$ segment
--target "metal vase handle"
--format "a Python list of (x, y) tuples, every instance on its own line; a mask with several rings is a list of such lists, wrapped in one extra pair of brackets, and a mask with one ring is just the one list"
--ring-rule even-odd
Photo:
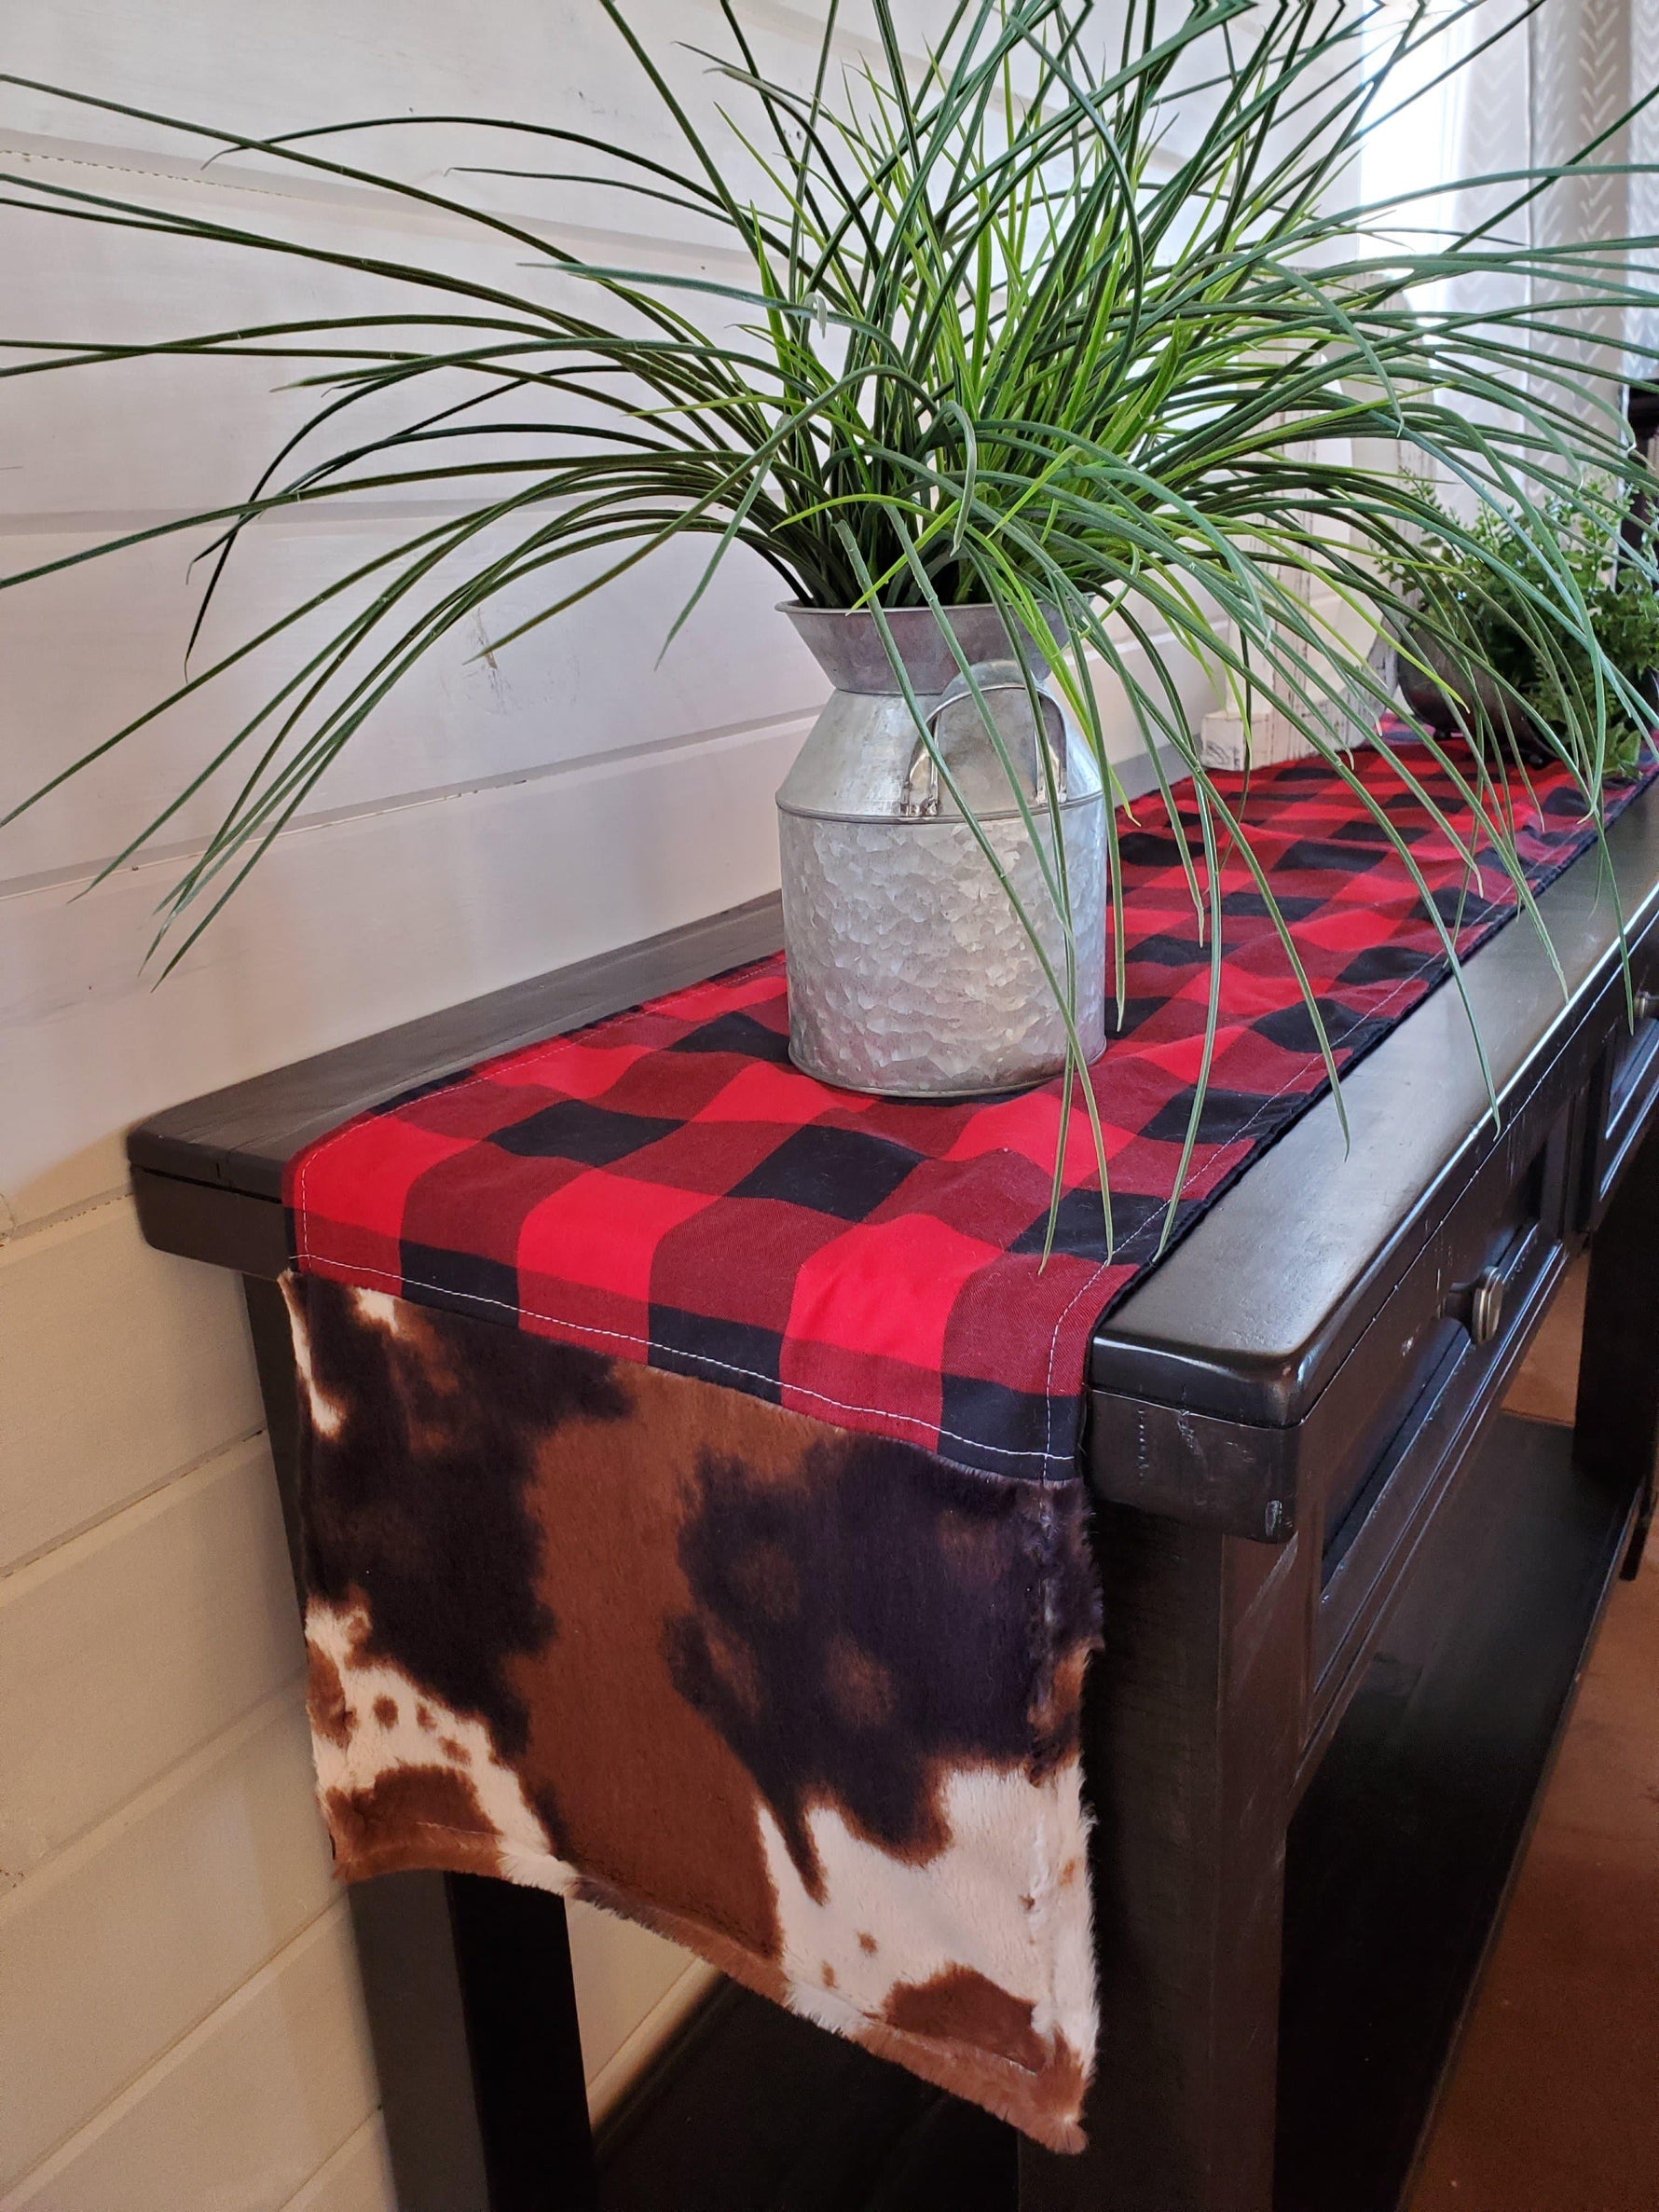
[[(947, 710), (973, 698), (975, 686), (981, 696), (999, 692), (1017, 692), (1030, 699), (1026, 677), (1016, 662), (1002, 659), (973, 664), (968, 676), (959, 674), (939, 696), (925, 719), (928, 732), (937, 740), (939, 722)], [(940, 809), (939, 770), (936, 750), (918, 735), (900, 793), (900, 817), (910, 819), (937, 817)], [(1048, 755), (1055, 799), (1063, 804), (1067, 799), (1067, 771), (1064, 723), (1058, 703), (1034, 684), (1040, 706), (1039, 740)], [(1040, 778), (1031, 796), (1047, 801), (1048, 791)]]

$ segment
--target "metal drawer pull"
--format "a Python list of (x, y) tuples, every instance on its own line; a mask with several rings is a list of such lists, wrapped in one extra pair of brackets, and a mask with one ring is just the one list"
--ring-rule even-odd
[(1484, 1347), (1495, 1338), (1501, 1325), (1504, 1298), (1504, 1278), (1497, 1269), (1489, 1267), (1482, 1271), (1471, 1285), (1457, 1287), (1447, 1298), (1444, 1309), (1446, 1317), (1462, 1323), (1476, 1347)]
[(1634, 1022), (1638, 1025), (1659, 1017), (1659, 991), (1638, 990), (1634, 994), (1633, 1002)]

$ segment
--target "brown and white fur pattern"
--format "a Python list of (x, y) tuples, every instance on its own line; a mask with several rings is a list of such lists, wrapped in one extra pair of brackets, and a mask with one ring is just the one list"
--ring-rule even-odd
[(1076, 1738), (1082, 1672), (1097, 1631), (1081, 1484), (1042, 1485), (970, 1474), (912, 1448), (838, 1431), (734, 1392), (315, 1279), (289, 1280), (302, 1404), (302, 1499), (313, 1731), (320, 1791), (343, 1879), (413, 1866), (481, 1872), (597, 1902), (679, 1938), (740, 1981), (996, 2111), (1051, 2148), (1074, 2150), (1096, 2037), (1087, 1847)]

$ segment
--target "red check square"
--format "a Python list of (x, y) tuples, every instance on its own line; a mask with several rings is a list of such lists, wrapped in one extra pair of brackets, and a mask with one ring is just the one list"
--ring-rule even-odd
[(907, 1362), (788, 1338), (783, 1344), (780, 1366), (781, 1401), (785, 1407), (835, 1425), (865, 1433), (887, 1435), (929, 1449), (938, 1448), (943, 1383), (938, 1367), (916, 1367)]
[(615, 1293), (641, 1302), (649, 1301), (652, 1261), (660, 1240), (670, 1230), (716, 1202), (711, 1194), (665, 1188), (594, 1169), (533, 1207), (524, 1218), (517, 1244), (517, 1265), (521, 1276), (561, 1280)]
[(951, 1312), (961, 1286), (978, 1271), (999, 1257), (998, 1247), (962, 1233), (929, 1216), (907, 1215), (890, 1222), (853, 1225), (834, 1242), (808, 1257), (797, 1274), (788, 1325), (789, 1338), (891, 1358), (922, 1367), (939, 1366)]
[(810, 1124), (830, 1110), (859, 1112), (868, 1108), (871, 1102), (853, 1093), (827, 1092), (825, 1085), (793, 1068), (764, 1062), (751, 1062), (727, 1082), (700, 1108), (697, 1119), (703, 1121), (754, 1121), (791, 1129)]
[[(308, 1216), (326, 1217), (394, 1243), (400, 1238), (410, 1187), (431, 1168), (473, 1147), (473, 1137), (441, 1133), (391, 1115), (373, 1118), (372, 1123), (349, 1124), (303, 1157), (294, 1181), (292, 1204), (302, 1230)], [(302, 1241), (299, 1257), (308, 1257)]]

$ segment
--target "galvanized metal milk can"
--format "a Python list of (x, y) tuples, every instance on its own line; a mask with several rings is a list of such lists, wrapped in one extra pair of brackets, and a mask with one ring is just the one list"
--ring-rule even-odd
[[(1008, 872), (1057, 977), (1068, 973), (1063, 917), (982, 712), (931, 609), (890, 611), (885, 620), (949, 776), (922, 740), (871, 613), (784, 607), (836, 689), (777, 794), (792, 1060), (806, 1072), (841, 1086), (899, 1097), (963, 1096), (1033, 1084), (1064, 1065), (1065, 1024), (1027, 931), (949, 788), (953, 779)], [(1087, 1058), (1104, 1049), (1106, 868), (1104, 804), (1099, 772), (1080, 729), (1047, 683), (1049, 669), (1027, 638), (1020, 645), (1040, 693), (1041, 728), (1006, 626), (992, 606), (952, 609), (948, 617), (1024, 793), (1044, 852), (1052, 863), (1059, 812), (1075, 940), (1074, 1020)]]

